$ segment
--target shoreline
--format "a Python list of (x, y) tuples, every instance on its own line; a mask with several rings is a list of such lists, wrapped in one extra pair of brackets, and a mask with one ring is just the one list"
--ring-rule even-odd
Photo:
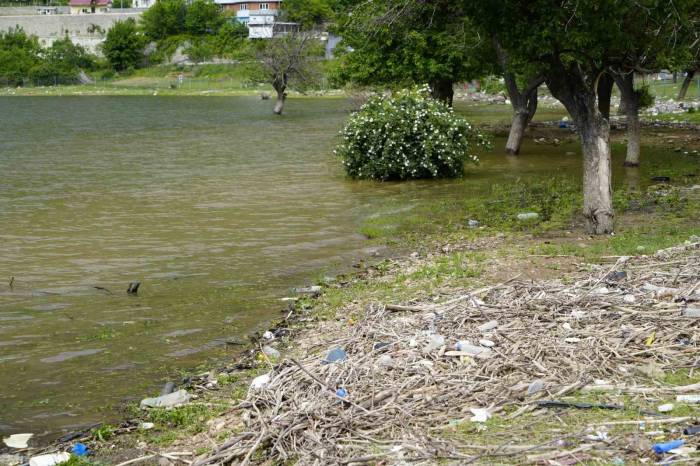
[[(357, 295), (350, 293), (350, 297), (358, 298), (363, 287), (379, 284), (389, 275), (400, 270), (413, 270), (423, 267), (430, 269), (441, 262), (442, 258), (452, 257), (456, 254), (474, 255), (474, 266), (486, 268), (492, 283), (499, 283), (511, 277), (499, 276), (498, 271), (488, 271), (492, 267), (479, 265), (485, 261), (475, 254), (491, 249), (498, 259), (498, 254), (508, 254), (521, 241), (528, 243), (540, 243), (550, 235), (520, 233), (508, 234), (503, 237), (495, 236), (478, 237), (453, 243), (447, 238), (427, 238), (428, 244), (412, 254), (401, 254), (394, 258), (370, 265), (351, 275), (341, 275), (335, 282), (324, 287), (324, 291), (341, 295), (332, 297), (338, 307), (329, 309), (325, 300), (330, 298), (323, 295), (318, 299), (302, 298), (297, 301), (294, 312), (286, 311), (287, 318), (272, 327), (280, 331), (282, 346), (304, 344), (298, 340), (299, 334), (319, 334), (319, 322), (336, 321), (336, 311), (342, 308), (339, 297), (347, 303), (349, 298), (342, 293), (347, 287), (360, 289)], [(260, 350), (266, 341), (260, 340), (243, 352), (242, 361), (227, 367), (216, 368), (213, 378), (210, 373), (197, 374), (181, 386), (193, 388), (197, 403), (222, 406), (225, 413), (238, 405), (231, 400), (238, 400), (247, 393), (250, 380), (267, 368), (270, 362)], [(120, 452), (111, 464), (134, 458), (134, 446), (125, 447), (121, 442), (132, 443), (146, 442), (146, 447), (140, 450), (147, 453), (157, 447), (160, 443), (149, 444), (150, 430), (141, 431), (138, 426), (145, 420), (142, 412), (140, 417), (133, 417), (108, 433)], [(96, 458), (99, 462), (102, 452), (110, 452), (110, 439), (105, 442), (95, 438), (103, 435), (89, 432), (59, 443), (50, 445), (44, 451), (66, 450), (76, 441), (84, 440), (99, 454)], [(557, 268), (537, 267), (529, 273), (532, 278), (558, 274), (572, 265), (564, 259), (555, 259), (559, 254), (547, 253), (548, 259), (554, 259)], [(435, 290), (429, 288), (419, 293), (389, 290), (398, 302), (401, 298), (412, 306), (412, 302), (428, 299)], [(195, 419), (199, 427), (208, 429), (211, 425), (206, 423), (220, 418), (220, 414), (210, 417), (203, 413), (205, 420)], [(471, 277), (468, 272), (463, 278), (468, 281), (472, 278), (481, 282), (481, 277)], [(547, 243), (562, 238), (556, 233)], [(436, 276), (426, 277), (429, 284)], [(520, 263), (519, 267), (528, 268), (528, 264)], [(168, 415), (164, 414), (164, 422), (168, 422)], [(567, 237), (564, 242), (575, 240)], [(214, 396), (214, 401), (209, 400), (209, 396)], [(666, 144), (663, 138), (657, 140)], [(234, 392), (238, 396), (228, 396)]]
[[(700, 243), (696, 237), (679, 251), (677, 247), (653, 254), (626, 259), (612, 258), (591, 270), (580, 269), (587, 262), (554, 257), (543, 258), (531, 257), (527, 263), (503, 257), (503, 253), (524, 239), (528, 242), (537, 241), (517, 234), (482, 238), (458, 243), (443, 244), (433, 241), (418, 251), (382, 261), (356, 273), (338, 276), (336, 281), (325, 286), (318, 297), (302, 298), (280, 319), (270, 324), (269, 329), (276, 337), (270, 339), (260, 338), (243, 351), (238, 362), (186, 378), (177, 388), (188, 390), (192, 397), (189, 406), (203, 405), (214, 406), (222, 402), (226, 407), (195, 421), (201, 429), (188, 433), (188, 427), (176, 428), (180, 435), (170, 446), (162, 447), (156, 438), (149, 438), (151, 431), (142, 428), (150, 413), (145, 412), (122, 423), (101, 441), (99, 431), (83, 431), (64, 438), (32, 454), (68, 451), (77, 442), (84, 442), (95, 453), (90, 462), (77, 464), (120, 464), (133, 460), (150, 464), (163, 457), (177, 465), (173, 452), (190, 452), (180, 459), (191, 461), (197, 456), (203, 461), (227, 450), (218, 446), (212, 450), (211, 440), (224, 433), (228, 436), (239, 431), (240, 423), (249, 418), (240, 414), (258, 404), (249, 400), (263, 395), (250, 388), (250, 380), (269, 371), (273, 373), (289, 373), (294, 369), (296, 384), (303, 378), (303, 371), (310, 371), (313, 376), (330, 366), (316, 365), (333, 346), (346, 348), (351, 361), (364, 357), (352, 353), (342, 341), (355, 337), (343, 337), (349, 328), (354, 335), (362, 335), (379, 324), (378, 317), (384, 326), (385, 318), (398, 319), (392, 328), (397, 329), (412, 318), (420, 328), (427, 317), (430, 322), (436, 312), (444, 317), (445, 304), (467, 302), (478, 321), (492, 321), (490, 313), (484, 316), (483, 305), (489, 310), (492, 305), (488, 298), (491, 293), (511, 286), (539, 289), (559, 275), (566, 283), (586, 283), (583, 297), (599, 286), (622, 286), (604, 280), (608, 275), (619, 268), (628, 269), (660, 256), (665, 261), (678, 260), (678, 253), (685, 259), (694, 258), (694, 265), (700, 266)], [(325, 302), (330, 294), (346, 289), (395, 280), (397, 276), (426, 267), (454, 254), (481, 254), (489, 250), (490, 260), (511, 265), (506, 272), (493, 264), (487, 265), (488, 277), (466, 281), (472, 284), (469, 288), (450, 287), (416, 293), (391, 293), (396, 299), (370, 297), (371, 305), (356, 301), (342, 303), (336, 310), (341, 314), (328, 315)], [(583, 385), (559, 382), (548, 387), (548, 393), (563, 398), (573, 393), (574, 402), (590, 401), (590, 396), (580, 390)], [(373, 351), (367, 344), (377, 344), (369, 341), (360, 347), (372, 354), (375, 359), (388, 351), (394, 358), (406, 351), (416, 353), (409, 342), (401, 340)], [(506, 419), (531, 403), (514, 406), (491, 407), (493, 416)], [(463, 423), (470, 428), (468, 435), (484, 436), (480, 429), (472, 433), (469, 411), (459, 424), (447, 423), (446, 427), (451, 432)], [(700, 410), (690, 406), (682, 411), (683, 423), (700, 417)], [(686, 375), (672, 380), (673, 386), (692, 385), (698, 377)], [(364, 403), (356, 404), (324, 405), (325, 409), (360, 410)], [(612, 418), (621, 422), (640, 414), (637, 408), (624, 410), (622, 419), (616, 415)], [(263, 347), (273, 345), (283, 355), (279, 359), (266, 356)], [(609, 413), (594, 411), (595, 419), (586, 418), (587, 422), (610, 421)], [(442, 346), (440, 355), (427, 358), (434, 363), (455, 357), (443, 356), (451, 350)], [(323, 389), (313, 377), (306, 377), (311, 384), (306, 390)], [(361, 389), (344, 380), (343, 386), (355, 394)], [(393, 369), (381, 368), (376, 361), (372, 366), (377, 375)], [(496, 338), (496, 348), (507, 344), (511, 337)], [(239, 461), (251, 448), (252, 443), (242, 452), (228, 452), (240, 454)], [(670, 297), (659, 294), (657, 302), (668, 302)], [(642, 379), (635, 379), (638, 385), (650, 385), (641, 374)], [(547, 269), (550, 260), (558, 264), (556, 269)], [(528, 410), (522, 420), (532, 422)], [(511, 449), (509, 456), (517, 457), (518, 451)], [(207, 452), (197, 450), (208, 443)], [(381, 313), (372, 317), (379, 309), (370, 306), (381, 306)], [(481, 360), (468, 358), (470, 365)], [(391, 454), (385, 452), (381, 457), (392, 458)], [(529, 454), (542, 453), (540, 447)], [(419, 347), (429, 343), (429, 337), (425, 342), (419, 343)], [(624, 395), (625, 391), (610, 396)], [(316, 392), (313, 399), (322, 395)], [(395, 353), (393, 345), (399, 345)], [(426, 339), (415, 335), (418, 340)], [(640, 304), (626, 304), (633, 307)], [(365, 458), (358, 454), (355, 458)]]

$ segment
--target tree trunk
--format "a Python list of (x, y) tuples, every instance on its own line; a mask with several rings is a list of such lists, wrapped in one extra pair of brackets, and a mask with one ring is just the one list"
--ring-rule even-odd
[(685, 78), (680, 89), (677, 100), (685, 100), (687, 92), (692, 82), (694, 76), (696, 72), (695, 70), (688, 70)]
[[(617, 116), (626, 115), (627, 111), (626, 108), (626, 104), (625, 100), (624, 100), (621, 95), (620, 102), (618, 107)], [(619, 90), (619, 86), (618, 84), (618, 88)]]
[(613, 222), (611, 158), (609, 135), (609, 123), (595, 109), (596, 115), (588, 115), (583, 118), (575, 119), (580, 133), (584, 163), (583, 177), (584, 197), (583, 215), (586, 221), (586, 231), (592, 234), (605, 234), (613, 232)]
[(621, 92), (621, 102), (624, 102), (625, 111), (627, 123), (627, 153), (624, 165), (628, 167), (634, 167), (639, 166), (640, 160), (640, 140), (641, 136), (639, 116), (639, 99), (634, 89), (634, 74), (630, 72), (623, 75), (616, 75), (615, 79)]
[(506, 146), (506, 153), (510, 155), (515, 155), (519, 154), (520, 149), (525, 129), (527, 126), (529, 118), (527, 108), (521, 108), (523, 107), (514, 109), (512, 121)]
[(283, 91), (277, 91), (277, 96), (275, 104), (272, 112), (278, 115), (281, 115), (283, 110), (286, 97), (286, 93)]
[(600, 112), (604, 118), (609, 120), (610, 116), (610, 104), (614, 79), (609, 74), (605, 73), (599, 78), (597, 91), (598, 95), (598, 107)]
[(454, 83), (450, 80), (435, 80), (430, 83), (431, 92), (432, 98), (442, 101), (451, 107), (453, 104), (454, 91), (453, 87)]
[(546, 82), (551, 92), (567, 109), (575, 123), (581, 140), (584, 166), (583, 171), (583, 210), (586, 232), (593, 234), (606, 234), (613, 232), (612, 180), (609, 123), (599, 111), (597, 95), (597, 81), (586, 75), (578, 67), (568, 67), (557, 60), (547, 73)]
[(537, 86), (525, 96), (520, 93), (509, 92), (510, 96), (514, 111), (508, 139), (506, 145), (506, 153), (510, 155), (518, 155), (519, 153), (525, 131), (536, 111), (537, 107)]

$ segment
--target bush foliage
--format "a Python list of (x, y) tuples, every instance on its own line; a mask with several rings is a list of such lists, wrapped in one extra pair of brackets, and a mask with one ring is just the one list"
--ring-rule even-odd
[(427, 87), (417, 89), (400, 91), (389, 97), (381, 95), (374, 96), (355, 113), (350, 118), (342, 133), (343, 140), (334, 152), (341, 158), (348, 175), (354, 178), (384, 180), (396, 180), (456, 177), (462, 176), (465, 162), (479, 163), (474, 148), (487, 144), (485, 137), (443, 103), (431, 98)]

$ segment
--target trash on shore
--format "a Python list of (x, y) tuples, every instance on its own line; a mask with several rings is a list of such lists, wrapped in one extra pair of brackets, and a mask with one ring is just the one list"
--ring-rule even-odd
[(517, 219), (521, 221), (531, 220), (535, 220), (539, 218), (539, 214), (535, 212), (526, 212), (528, 213), (523, 213), (517, 214)]
[(337, 362), (341, 362), (347, 359), (347, 353), (343, 349), (339, 348), (335, 348), (328, 353), (326, 357), (322, 362), (322, 364), (329, 364)]
[(487, 421), (493, 416), (488, 409), (480, 408), (469, 408), (473, 415), (470, 420), (473, 422), (477, 422), (482, 423)]
[[(394, 463), (422, 462), (427, 458), (458, 458), (459, 463), (501, 461), (508, 454), (508, 464), (523, 464), (527, 458), (553, 454), (553, 443), (526, 444), (522, 437), (531, 419), (514, 436), (513, 428), (520, 425), (513, 419), (537, 409), (538, 418), (577, 416), (572, 410), (605, 410), (612, 414), (611, 425), (628, 423), (641, 431), (635, 435), (646, 442), (638, 451), (653, 451), (645, 426), (695, 423), (692, 417), (665, 418), (652, 405), (653, 413), (640, 419), (627, 419), (622, 404), (581, 402), (568, 396), (593, 390), (617, 394), (636, 394), (625, 408), (635, 408), (641, 398), (660, 400), (677, 395), (678, 402), (700, 403), (700, 385), (676, 386), (665, 383), (663, 375), (696, 365), (700, 319), (685, 320), (681, 314), (697, 291), (697, 277), (700, 272), (700, 241), (624, 260), (625, 278), (608, 285), (606, 280), (621, 264), (592, 265), (562, 277), (535, 281), (516, 277), (478, 289), (444, 289), (423, 299), (402, 303), (375, 302), (358, 304), (352, 322), (344, 314), (304, 331), (297, 340), (299, 359), (282, 359), (267, 376), (276, 382), (251, 391), (242, 405), (244, 427), (213, 450), (194, 459), (192, 466), (212, 465), (223, 460), (241, 462), (252, 452), (270, 462), (346, 464), (355, 459)], [(557, 452), (567, 454), (567, 446), (590, 437), (607, 443), (603, 452), (579, 450), (581, 462), (604, 455), (608, 461), (628, 455), (630, 437), (603, 429), (604, 421), (578, 433), (557, 422), (549, 440), (567, 436), (566, 444), (557, 445)], [(499, 423), (470, 426), (476, 429), (488, 428), (499, 441), (489, 445), (474, 445), (456, 437), (431, 435), (470, 418), (481, 424), (491, 416), (503, 417), (506, 427)], [(380, 368), (379, 357), (390, 356), (393, 369)], [(377, 355), (375, 343), (391, 341)], [(492, 348), (478, 344), (482, 339), (496, 343)], [(352, 396), (336, 397), (340, 387)], [(604, 285), (608, 293), (592, 293)]]
[(271, 379), (271, 375), (270, 373), (266, 373), (266, 374), (261, 375), (254, 378), (251, 383), (251, 389), (257, 390), (261, 389), (267, 385), (268, 385)]
[(317, 285), (313, 285), (315, 286), (294, 288), (293, 291), (298, 294), (302, 294), (314, 296), (314, 297), (320, 295), (322, 291), (322, 287)]
[(168, 394), (153, 398), (145, 398), (140, 403), (140, 409), (151, 408), (171, 408), (183, 405), (189, 402), (190, 396), (188, 392), (182, 389)]
[(55, 453), (35, 456), (30, 458), (29, 465), (32, 466), (52, 466), (61, 464), (70, 460), (70, 454), (66, 452), (58, 452), (60, 453)]
[(661, 443), (654, 444), (652, 448), (655, 453), (660, 454), (666, 453), (671, 451), (684, 445), (685, 441), (682, 439), (670, 441), (669, 442)]
[(7, 446), (11, 448), (19, 449), (23, 449), (28, 447), (28, 441), (33, 437), (34, 433), (23, 433), (19, 434), (15, 434), (8, 436), (10, 437), (3, 438), (3, 443)]
[(73, 446), (71, 450), (71, 453), (77, 456), (85, 456), (87, 455), (89, 451), (87, 446), (82, 443), (78, 442), (73, 445)]
[(672, 411), (674, 407), (674, 405), (670, 403), (666, 404), (663, 404), (657, 407), (657, 410), (662, 413), (664, 413)]
[(276, 360), (280, 358), (281, 357), (281, 353), (276, 349), (268, 345), (262, 347), (262, 351), (265, 355), (274, 360)]

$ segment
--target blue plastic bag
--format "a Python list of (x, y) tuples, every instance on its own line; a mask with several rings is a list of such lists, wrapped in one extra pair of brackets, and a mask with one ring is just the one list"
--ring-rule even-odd
[(683, 445), (686, 442), (682, 439), (672, 441), (663, 443), (658, 443), (653, 445), (653, 451), (658, 454), (662, 454), (679, 447)]
[(87, 446), (79, 442), (75, 444), (74, 444), (71, 451), (74, 455), (79, 456), (85, 456), (87, 455), (89, 450)]

